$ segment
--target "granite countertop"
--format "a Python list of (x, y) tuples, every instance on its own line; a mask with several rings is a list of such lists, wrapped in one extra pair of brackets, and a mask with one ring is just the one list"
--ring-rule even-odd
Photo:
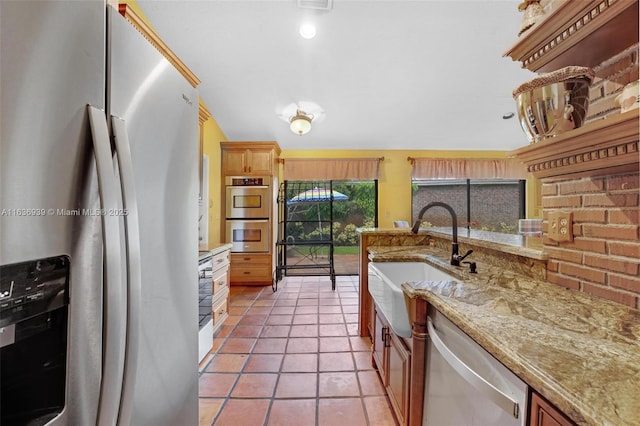
[(494, 356), (579, 425), (637, 425), (640, 418), (640, 311), (511, 272), (507, 268), (478, 264), (478, 275), (468, 273), (466, 269), (450, 266), (447, 261), (449, 254), (435, 247), (416, 246), (412, 247), (369, 247), (369, 259), (376, 261), (425, 261), (446, 270), (461, 280), (454, 282), (409, 282), (402, 285), (403, 290), (409, 298), (423, 298), (439, 310)]
[[(475, 246), (498, 250), (502, 252), (528, 257), (534, 259), (546, 260), (547, 256), (543, 251), (543, 243), (541, 237), (529, 237), (513, 234), (476, 230), (477, 229), (458, 228), (458, 243), (470, 243)], [(401, 238), (404, 236), (412, 236), (410, 229), (402, 228), (358, 228), (357, 231), (362, 234), (385, 235)], [(447, 239), (451, 240), (452, 232), (452, 227), (427, 227), (421, 229), (417, 235), (424, 235)]]
[(200, 250), (199, 253), (199, 261), (202, 261), (223, 251), (232, 248), (232, 244), (230, 243), (221, 243), (217, 245), (208, 250)]

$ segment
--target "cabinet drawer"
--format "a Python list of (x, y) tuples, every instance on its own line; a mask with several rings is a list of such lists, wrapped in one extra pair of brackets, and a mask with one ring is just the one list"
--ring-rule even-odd
[(214, 272), (212, 282), (212, 295), (215, 300), (216, 296), (224, 290), (228, 288), (229, 283), (228, 282), (228, 273), (229, 269), (228, 265)]
[(272, 256), (269, 254), (239, 254), (235, 253), (237, 254), (232, 254), (231, 259), (233, 266), (232, 270), (237, 266), (241, 267), (250, 266), (266, 266), (271, 267), (272, 261)]
[(230, 252), (227, 250), (213, 256), (211, 261), (212, 265), (212, 270), (215, 276), (215, 271), (228, 265), (229, 265), (230, 261)]
[(231, 283), (237, 283), (249, 284), (254, 283), (271, 283), (271, 264), (262, 267), (248, 266), (244, 266), (234, 265), (231, 269)]
[(218, 304), (213, 306), (212, 315), (213, 325), (214, 329), (221, 325), (228, 316), (228, 298), (224, 296)]

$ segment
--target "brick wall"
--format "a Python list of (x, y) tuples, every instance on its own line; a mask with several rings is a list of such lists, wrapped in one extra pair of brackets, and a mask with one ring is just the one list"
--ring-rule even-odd
[[(547, 265), (547, 280), (562, 286), (635, 307), (640, 307), (640, 174), (613, 175), (543, 183), (542, 190), (543, 217), (545, 221), (543, 227), (545, 233), (544, 242), (549, 258)], [(573, 215), (573, 242), (558, 243), (548, 238), (546, 218), (551, 211), (570, 211)]]
[[(549, 258), (547, 265), (547, 281), (569, 288), (638, 308), (640, 303), (640, 178), (638, 173), (562, 180), (542, 180), (542, 195), (544, 242)], [(624, 51), (617, 53), (593, 69), (597, 74), (590, 90), (590, 103), (586, 123), (619, 113), (619, 109), (614, 100), (626, 84), (639, 79), (638, 55), (639, 47), (637, 43)], [(573, 214), (573, 242), (557, 243), (547, 237), (548, 216), (551, 211), (567, 211)], [(553, 0), (546, 7), (554, 7)]]
[(619, 108), (615, 103), (615, 99), (621, 92), (625, 84), (639, 79), (639, 69), (638, 58), (639, 44), (635, 45), (616, 55), (594, 68), (596, 76), (590, 88), (590, 100), (588, 112), (585, 122), (597, 120), (610, 115), (619, 113)]

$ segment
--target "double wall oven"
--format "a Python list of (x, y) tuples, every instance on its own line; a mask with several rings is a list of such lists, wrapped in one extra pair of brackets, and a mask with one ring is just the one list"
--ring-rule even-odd
[(270, 246), (270, 223), (271, 205), (270, 176), (256, 177), (227, 176), (225, 180), (226, 194), (225, 219), (226, 229), (226, 241), (232, 244), (231, 252), (269, 252)]

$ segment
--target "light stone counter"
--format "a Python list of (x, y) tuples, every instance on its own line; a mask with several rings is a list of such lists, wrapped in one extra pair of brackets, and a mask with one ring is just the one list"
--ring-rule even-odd
[[(640, 424), (640, 311), (635, 309), (570, 290), (515, 272), (510, 268), (489, 264), (478, 263), (478, 274), (470, 274), (466, 269), (449, 265), (448, 260), (450, 253), (437, 246), (394, 246), (369, 247), (369, 259), (375, 261), (424, 261), (453, 274), (460, 281), (435, 283), (419, 282), (404, 283), (401, 288), (409, 298), (422, 298), (439, 310), (511, 370), (578, 424), (591, 425), (631, 426)], [(395, 232), (383, 231), (389, 237), (397, 236)]]
[(228, 243), (222, 243), (218, 245), (209, 250), (199, 251), (199, 261), (202, 261), (219, 253), (225, 250), (230, 249), (232, 248), (232, 244)]

